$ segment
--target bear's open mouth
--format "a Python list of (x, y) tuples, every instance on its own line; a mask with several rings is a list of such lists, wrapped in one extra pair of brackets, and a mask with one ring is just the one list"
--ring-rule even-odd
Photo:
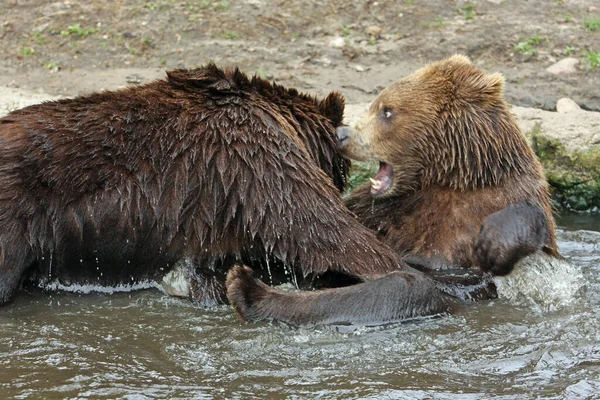
[(375, 176), (375, 177), (370, 179), (371, 183), (371, 194), (376, 195), (380, 195), (390, 189), (392, 185), (393, 175), (393, 169), (391, 165), (381, 161), (379, 163), (379, 170)]

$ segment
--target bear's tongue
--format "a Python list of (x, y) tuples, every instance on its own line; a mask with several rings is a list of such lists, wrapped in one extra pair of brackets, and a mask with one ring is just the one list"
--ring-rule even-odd
[(379, 170), (375, 177), (370, 179), (371, 183), (371, 194), (375, 195), (379, 195), (385, 192), (390, 188), (392, 184), (393, 172), (392, 166), (384, 162), (380, 162)]

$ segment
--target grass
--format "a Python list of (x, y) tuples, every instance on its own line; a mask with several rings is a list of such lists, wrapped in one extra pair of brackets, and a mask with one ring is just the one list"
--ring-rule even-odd
[(32, 34), (32, 35), (37, 45), (40, 46), (44, 44), (45, 43), (45, 39), (42, 35), (41, 32), (37, 32), (37, 31)]
[(56, 62), (54, 61), (51, 61), (43, 63), (43, 67), (44, 67), (50, 70), (57, 69), (58, 67)]
[(215, 9), (215, 10), (220, 11), (224, 11), (230, 8), (230, 3), (227, 1), (220, 1), (216, 4)]
[(600, 52), (595, 52), (592, 50), (590, 50), (587, 55), (587, 59), (590, 64), (591, 69), (593, 70), (599, 67), (600, 67)]
[(369, 45), (375, 45), (377, 41), (375, 37), (371, 37), (369, 40)]
[(32, 47), (24, 47), (21, 49), (21, 53), (25, 56), (28, 56), (33, 55), (35, 51), (34, 50)]
[(540, 45), (545, 39), (543, 36), (537, 35), (532, 37), (531, 37), (524, 41), (519, 42), (514, 46), (514, 50), (518, 52), (528, 56), (537, 54), (536, 47)]
[(80, 37), (84, 37), (94, 33), (94, 29), (92, 28), (85, 28), (87, 29), (82, 28), (81, 23), (76, 23), (78, 24), (71, 25), (65, 30), (60, 31), (60, 34), (64, 36), (71, 36), (71, 35)]
[(436, 20), (435, 23), (431, 24), (432, 28), (433, 27), (439, 28), (442, 27), (444, 23), (444, 19), (440, 16), (436, 16)]
[(406, 0), (406, 2), (408, 5), (412, 5), (414, 1), (412, 0)]
[(600, 29), (600, 17), (590, 17), (584, 19), (584, 26), (587, 30), (592, 32), (596, 31)]
[(270, 79), (271, 76), (272, 78), (272, 74), (269, 73), (263, 69), (264, 68), (259, 67), (256, 72), (256, 74), (260, 77), (264, 79)]
[(473, 4), (466, 4), (466, 5), (462, 7), (464, 14), (466, 20), (470, 20), (474, 19), (475, 15), (475, 8)]
[(564, 49), (564, 54), (568, 56), (572, 55), (576, 48), (571, 46), (566, 46), (565, 51)]
[(232, 40), (234, 40), (238, 38), (238, 34), (234, 32), (227, 32), (228, 33), (225, 33), (221, 36), (225, 39)]
[(342, 25), (342, 36), (349, 36), (350, 34), (350, 30), (346, 25)]

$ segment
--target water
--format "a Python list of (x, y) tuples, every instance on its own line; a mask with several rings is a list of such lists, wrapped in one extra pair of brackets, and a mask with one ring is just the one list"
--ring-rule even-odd
[[(559, 244), (562, 252), (576, 268), (553, 275), (556, 286), (545, 280), (531, 282), (560, 293), (547, 302), (543, 296), (511, 292), (516, 297), (474, 304), (456, 315), (401, 324), (383, 328), (367, 328), (348, 333), (331, 330), (306, 330), (263, 324), (251, 325), (241, 322), (228, 307), (201, 309), (184, 300), (167, 297), (155, 289), (130, 293), (76, 295), (68, 293), (23, 293), (14, 304), (0, 309), (0, 392), (3, 398), (116, 398), (139, 399), (166, 398), (200, 399), (205, 398), (354, 398), (513, 399), (534, 398), (600, 399), (600, 232), (600, 218), (587, 216), (585, 221), (560, 220)], [(564, 280), (578, 272), (586, 282), (586, 291), (564, 292)]]

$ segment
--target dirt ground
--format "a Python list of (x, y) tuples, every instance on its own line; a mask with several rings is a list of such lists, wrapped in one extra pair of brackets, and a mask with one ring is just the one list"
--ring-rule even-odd
[[(502, 71), (507, 79), (507, 98), (517, 105), (554, 109), (557, 98), (570, 97), (586, 109), (600, 110), (600, 2), (596, 0), (480, 0), (476, 1), (416, 0), (341, 1), (337, 0), (232, 0), (212, 1), (144, 0), (84, 1), (0, 0), (0, 90), (7, 86), (56, 95), (72, 95), (148, 81), (163, 76), (165, 69), (197, 67), (209, 61), (240, 66), (245, 71), (274, 79), (280, 83), (321, 95), (331, 90), (340, 90), (350, 103), (369, 101), (385, 86), (429, 61), (456, 53), (465, 53), (488, 71)], [(568, 55), (580, 60), (575, 73), (554, 75), (544, 69)]]

